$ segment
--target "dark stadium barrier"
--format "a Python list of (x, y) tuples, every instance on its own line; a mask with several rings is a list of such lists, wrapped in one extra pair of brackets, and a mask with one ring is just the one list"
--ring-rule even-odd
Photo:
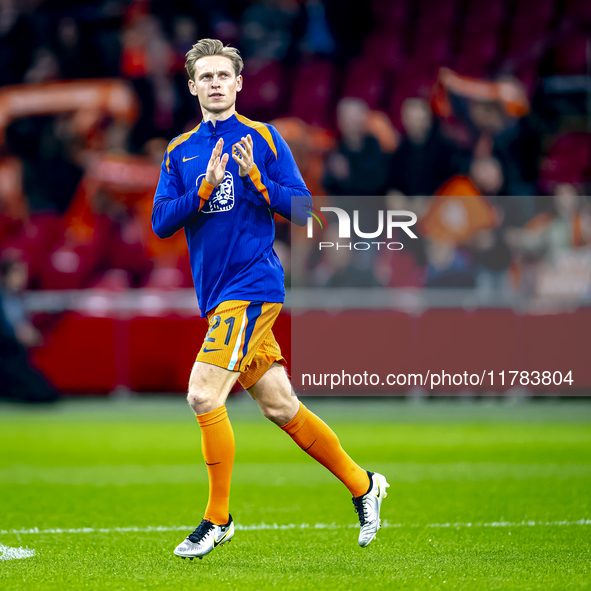
[[(591, 308), (555, 314), (518, 313), (507, 309), (427, 309), (419, 314), (388, 310), (347, 310), (337, 314), (325, 311), (309, 311), (293, 319), (287, 311), (280, 315), (273, 330), (287, 360), (295, 390), (305, 395), (404, 395), (413, 389), (407, 386), (341, 387), (332, 390), (323, 386), (301, 386), (301, 374), (350, 373), (403, 374), (435, 372), (452, 374), (494, 372), (496, 384), (471, 387), (445, 385), (426, 390), (426, 394), (467, 394), (504, 393), (511, 388), (508, 374), (501, 387), (498, 372), (510, 370), (572, 373), (574, 385), (529, 385), (524, 389), (530, 394), (588, 394), (591, 390), (591, 366), (588, 362), (588, 337), (591, 324)], [(207, 329), (205, 319), (186, 315), (94, 317), (69, 310), (46, 336), (46, 346), (33, 350), (32, 361), (62, 392), (106, 394), (120, 387), (138, 392), (185, 392), (191, 367)], [(299, 337), (294, 339), (297, 350), (292, 351), (293, 334), (307, 335), (304, 348)]]

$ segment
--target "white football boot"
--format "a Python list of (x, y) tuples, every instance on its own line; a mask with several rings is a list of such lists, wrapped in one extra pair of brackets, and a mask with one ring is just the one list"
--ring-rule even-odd
[(231, 514), (226, 525), (216, 525), (207, 520), (202, 520), (198, 527), (180, 544), (174, 549), (174, 554), (182, 558), (190, 558), (191, 560), (196, 557), (201, 558), (209, 553), (217, 546), (221, 546), (229, 542), (232, 538), (235, 531), (234, 524)]
[(352, 500), (356, 511), (358, 515), (361, 527), (358, 542), (361, 547), (367, 547), (375, 538), (378, 530), (381, 526), (380, 514), (380, 510), (383, 499), (388, 495), (386, 489), (390, 486), (383, 475), (376, 473), (368, 472), (371, 484), (367, 493), (359, 497), (353, 497)]

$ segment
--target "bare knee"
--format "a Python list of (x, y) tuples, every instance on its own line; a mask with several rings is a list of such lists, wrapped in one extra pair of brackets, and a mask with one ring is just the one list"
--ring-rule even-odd
[(187, 401), (195, 413), (196, 414), (204, 414), (211, 411), (220, 406), (219, 397), (210, 391), (204, 389), (190, 388), (187, 397)]
[(216, 366), (199, 362), (195, 362), (190, 376), (187, 400), (193, 411), (197, 414), (204, 414), (213, 410), (224, 404), (227, 396), (238, 376), (238, 374)]
[(297, 412), (299, 404), (294, 396), (294, 399), (286, 402), (278, 401), (273, 404), (266, 404), (264, 405), (259, 403), (263, 416), (275, 424), (281, 426), (285, 425), (294, 417)]

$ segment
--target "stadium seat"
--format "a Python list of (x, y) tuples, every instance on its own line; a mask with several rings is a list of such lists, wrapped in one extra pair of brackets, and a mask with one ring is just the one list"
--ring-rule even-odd
[(140, 285), (151, 269), (153, 264), (148, 257), (144, 246), (143, 239), (142, 230), (138, 222), (134, 220), (130, 220), (125, 224), (116, 228), (108, 243), (107, 250), (104, 255), (108, 267), (126, 270), (132, 277), (132, 285)]
[(162, 268), (154, 269), (150, 274), (147, 281), (144, 286), (147, 288), (167, 290), (175, 290), (184, 287), (186, 287), (183, 273), (178, 268), (170, 268)]
[[(15, 248), (25, 253), (29, 266), (30, 285), (38, 285), (41, 272), (47, 263), (47, 253), (52, 251), (63, 238), (64, 226), (62, 218), (52, 213), (36, 213), (31, 215), (29, 221), (19, 228), (18, 232), (10, 232), (10, 227), (6, 229), (6, 238), (3, 242), (3, 246)], [(0, 236), (4, 235), (0, 227)]]
[(548, 155), (541, 164), (540, 186), (546, 191), (551, 190), (553, 184), (560, 182), (579, 184), (585, 180), (591, 161), (591, 134), (580, 132), (563, 135), (550, 148)]
[(580, 20), (586, 23), (591, 23), (591, 3), (587, 0), (566, 0), (565, 5), (564, 11), (566, 16), (570, 16), (575, 17)]
[(105, 271), (97, 275), (89, 285), (91, 289), (103, 290), (117, 292), (124, 292), (132, 286), (132, 278), (128, 271), (121, 269), (113, 268)]
[[(522, 58), (528, 55), (533, 55), (534, 46), (539, 42), (540, 42), (543, 36), (543, 31), (533, 30), (528, 31), (512, 31), (508, 41), (506, 55), (506, 57)], [(535, 58), (540, 56), (534, 55)]]
[(528, 38), (541, 36), (549, 27), (549, 23), (547, 20), (534, 18), (527, 15), (522, 15), (514, 18), (511, 24), (510, 34), (513, 35), (524, 36)]
[(500, 1), (491, 1), (487, 2), (473, 2), (468, 5), (468, 9), (463, 24), (463, 29), (465, 33), (470, 35), (483, 34), (488, 34), (490, 31), (498, 29), (506, 17), (506, 6), (504, 2)]
[(586, 75), (588, 70), (587, 57), (587, 46), (590, 41), (590, 36), (587, 34), (577, 34), (570, 36), (559, 44), (554, 51), (554, 66), (556, 74), (575, 74)]
[(556, 12), (556, 4), (554, 0), (520, 0), (516, 5), (516, 9), (514, 15), (514, 19), (513, 30), (519, 30), (523, 26), (523, 30), (544, 27), (552, 20)]
[(248, 76), (239, 95), (239, 108), (241, 113), (254, 120), (268, 120), (276, 116), (282, 93), (282, 68), (279, 62), (265, 62), (249, 60), (245, 65)]
[(481, 77), (485, 75), (488, 68), (493, 62), (498, 53), (498, 40), (495, 30), (487, 34), (473, 35), (465, 35), (462, 41), (460, 52), (455, 68), (458, 73), (462, 75)]
[(440, 27), (446, 29), (452, 26), (457, 21), (459, 13), (459, 2), (455, 0), (422, 0), (419, 4), (418, 12), (419, 28), (421, 28), (421, 22), (424, 21), (423, 28), (427, 22), (432, 23), (438, 23)]
[(291, 105), (291, 111), (292, 115), (301, 119), (307, 123), (326, 128), (332, 127), (332, 116), (329, 110), (331, 104), (335, 73), (333, 64), (329, 61), (312, 61), (298, 66), (294, 81)]
[(371, 63), (373, 67), (384, 68), (393, 71), (398, 70), (404, 63), (406, 59), (402, 45), (402, 35), (390, 31), (380, 34), (375, 34), (369, 35), (364, 44), (363, 55), (363, 61), (366, 63)]
[(385, 70), (375, 65), (375, 63), (367, 59), (355, 59), (348, 68), (348, 72), (345, 81), (343, 97), (356, 97), (364, 100), (371, 109), (376, 109), (380, 107), (387, 88), (388, 76)]
[(41, 288), (46, 289), (80, 289), (87, 286), (92, 277), (100, 255), (95, 245), (82, 245), (70, 246), (63, 244), (49, 254), (47, 262), (41, 271), (40, 276)]
[(447, 30), (440, 30), (432, 33), (424, 32), (418, 32), (415, 40), (411, 59), (414, 64), (421, 64), (419, 67), (424, 70), (428, 70), (432, 66), (450, 65), (451, 61), (450, 38)]
[(406, 0), (373, 0), (372, 5), (372, 10), (376, 24), (377, 31), (389, 31), (390, 35), (394, 31), (398, 32), (404, 29), (409, 17), (410, 11), (410, 3)]

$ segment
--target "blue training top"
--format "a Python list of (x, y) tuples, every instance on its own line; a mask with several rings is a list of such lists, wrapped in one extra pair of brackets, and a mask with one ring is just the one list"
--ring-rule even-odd
[[(274, 127), (235, 114), (215, 125), (202, 121), (195, 129), (172, 140), (166, 151), (154, 200), (151, 225), (158, 237), (165, 239), (184, 227), (189, 252), (192, 272), (202, 317), (224, 300), (283, 302), (285, 294), (283, 268), (273, 248), (275, 229), (273, 216), (276, 212), (299, 225), (306, 223), (312, 203), (311, 194), (304, 182), (288, 146)], [(215, 189), (205, 181), (206, 168), (215, 145), (220, 137), (224, 139), (223, 153), (230, 153), (223, 182)], [(239, 177), (239, 165), (231, 158), (231, 150), (249, 132), (253, 140), (254, 167), (247, 176)]]

